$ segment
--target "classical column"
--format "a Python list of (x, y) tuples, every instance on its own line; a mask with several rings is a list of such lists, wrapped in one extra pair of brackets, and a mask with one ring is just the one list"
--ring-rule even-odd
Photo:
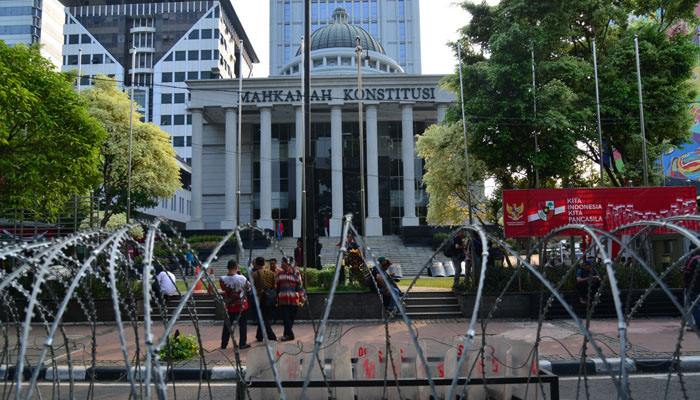
[(340, 236), (342, 227), (343, 205), (342, 144), (342, 112), (340, 106), (331, 106), (331, 168), (332, 190), (332, 217), (329, 222), (329, 234), (332, 236)]
[(225, 149), (224, 166), (225, 208), (224, 218), (221, 222), (220, 229), (233, 229), (237, 226), (236, 213), (236, 193), (238, 184), (237, 179), (237, 108), (225, 108)]
[(303, 134), (303, 116), (302, 107), (295, 107), (295, 124), (296, 134), (295, 138), (296, 144), (295, 162), (296, 168), (296, 180), (295, 191), (296, 213), (293, 222), (293, 233), (294, 237), (301, 237), (302, 233), (302, 225), (301, 221), (302, 213), (302, 167), (301, 158), (303, 155), (303, 148), (302, 144)]
[(272, 143), (271, 136), (271, 107), (260, 107), (260, 127), (261, 131), (260, 146), (260, 191), (259, 195), (260, 203), (260, 218), (257, 222), (258, 226), (265, 229), (274, 229), (274, 223), (272, 219), (271, 194), (272, 187), (271, 182), (271, 147)]
[(402, 107), (402, 151), (403, 173), (404, 214), (402, 221), (402, 226), (418, 226), (418, 219), (415, 214), (415, 182), (414, 169), (415, 159), (413, 127), (413, 104), (404, 104)]
[(446, 115), (447, 108), (448, 108), (447, 104), (442, 103), (437, 105), (437, 122), (440, 126), (444, 123)]
[(366, 105), (366, 120), (367, 140), (366, 144), (367, 152), (367, 198), (368, 214), (366, 220), (366, 236), (382, 236), (382, 220), (379, 216), (378, 197), (379, 199), (378, 188), (378, 152), (377, 129), (377, 105)]
[(192, 157), (191, 164), (192, 169), (191, 178), (191, 219), (186, 223), (187, 229), (204, 229), (205, 227), (202, 218), (202, 167), (203, 117), (201, 108), (189, 108), (192, 115)]

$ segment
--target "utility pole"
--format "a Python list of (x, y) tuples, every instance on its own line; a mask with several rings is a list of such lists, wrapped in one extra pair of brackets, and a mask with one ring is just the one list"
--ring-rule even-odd
[[(236, 187), (237, 191), (236, 200), (236, 224), (241, 225), (240, 217), (241, 181), (241, 169), (242, 147), (242, 87), (243, 55), (243, 48), (244, 42), (240, 39), (238, 58), (239, 56), (239, 78), (238, 101), (238, 107), (237, 152), (237, 178)], [(239, 251), (236, 251), (236, 261), (238, 265), (240, 261)]]
[(131, 82), (130, 116), (129, 125), (128, 159), (128, 172), (127, 195), (127, 212), (126, 221), (128, 225), (130, 223), (131, 207), (131, 188), (132, 166), (132, 144), (133, 132), (134, 92), (135, 84), (136, 48), (132, 46), (132, 59)]
[(302, 197), (304, 202), (303, 227), (302, 233), (303, 245), (302, 257), (304, 266), (310, 265), (311, 261), (315, 266), (316, 249), (315, 236), (315, 230), (316, 226), (315, 221), (314, 176), (313, 169), (314, 162), (312, 149), (313, 145), (311, 134), (310, 101), (310, 50), (311, 44), (310, 39), (310, 11), (311, 7), (310, 0), (304, 0), (304, 33), (305, 45), (303, 49), (303, 72), (304, 86), (303, 90), (304, 104), (303, 116), (304, 120), (304, 132), (305, 142), (303, 164), (303, 187), (304, 193)]
[(78, 63), (78, 72), (77, 87), (77, 91), (79, 95), (81, 92), (82, 69), (82, 48), (79, 48)]
[(645, 127), (644, 114), (643, 106), (642, 87), (639, 56), (638, 35), (635, 35), (635, 43), (636, 63), (638, 86), (639, 105), (640, 113), (640, 122), (642, 138), (643, 167), (644, 179), (644, 186), (647, 188), (648, 184), (647, 161)]
[(604, 153), (602, 136), (601, 121), (600, 109), (599, 90), (598, 77), (597, 64), (596, 43), (595, 38), (592, 39), (593, 59), (594, 64), (595, 86), (596, 96), (597, 118), (597, 124), (599, 139), (600, 176), (601, 184), (601, 188), (605, 186), (604, 176), (603, 161), (603, 157)]
[[(536, 124), (537, 114), (536, 91), (535, 69), (534, 50), (534, 42), (531, 42), (531, 65), (532, 73), (533, 95), (533, 107), (534, 117), (533, 119)], [(538, 146), (537, 127), (533, 124), (534, 131), (535, 151), (535, 158), (537, 158), (538, 152)], [(535, 187), (539, 189), (539, 173), (538, 169), (536, 165), (534, 165), (535, 173)]]
[(363, 105), (362, 74), (361, 72), (362, 62), (362, 52), (363, 50), (360, 37), (356, 36), (357, 45), (355, 50), (356, 54), (358, 70), (358, 110), (359, 132), (360, 162), (360, 177), (361, 189), (360, 193), (361, 199), (361, 208), (360, 212), (361, 218), (362, 235), (367, 236), (366, 230), (365, 181), (364, 154), (364, 148)]

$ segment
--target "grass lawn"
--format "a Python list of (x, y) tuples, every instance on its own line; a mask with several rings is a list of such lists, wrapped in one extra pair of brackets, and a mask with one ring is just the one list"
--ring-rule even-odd
[[(426, 277), (425, 278), (421, 277), (415, 283), (414, 287), (425, 287), (440, 288), (451, 289), (454, 281), (453, 277), (436, 278)], [(412, 278), (403, 278), (398, 284), (399, 286), (403, 286), (407, 287), (412, 282)]]

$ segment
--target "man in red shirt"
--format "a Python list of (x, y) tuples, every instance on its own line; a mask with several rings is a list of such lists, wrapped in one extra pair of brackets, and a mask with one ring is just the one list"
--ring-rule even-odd
[(303, 289), (301, 274), (298, 268), (291, 266), (287, 257), (282, 257), (282, 270), (277, 274), (278, 290), (278, 305), (283, 317), (284, 334), (280, 341), (287, 341), (294, 340), (294, 334), (292, 328), (298, 308), (303, 306), (306, 298)]
[[(246, 310), (248, 309), (247, 294), (251, 287), (251, 285), (243, 275), (238, 274), (238, 263), (234, 260), (230, 260), (227, 265), (228, 273), (220, 278), (220, 286), (224, 293), (224, 301), (229, 319), (232, 329), (237, 319), (239, 328), (239, 349), (245, 349), (251, 347), (247, 342), (247, 319)], [(226, 349), (231, 334), (226, 323), (224, 323), (221, 339), (221, 349)]]

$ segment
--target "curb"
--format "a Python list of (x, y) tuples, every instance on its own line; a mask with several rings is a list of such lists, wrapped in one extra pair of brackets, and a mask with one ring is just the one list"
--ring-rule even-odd
[[(227, 380), (235, 380), (238, 375), (237, 368), (227, 366), (223, 367), (216, 366), (203, 370), (192, 367), (173, 368), (167, 378), (172, 381), (196, 381), (200, 379), (216, 381)], [(73, 381), (89, 381), (94, 372), (95, 379), (99, 381), (127, 381), (127, 368), (111, 367), (96, 367), (95, 369), (82, 367), (73, 367)], [(625, 365), (628, 372), (651, 373), (665, 373), (679, 370), (670, 359), (626, 359)], [(547, 370), (558, 376), (578, 376), (582, 364), (577, 361), (556, 361), (540, 360), (539, 365), (541, 369)], [(614, 373), (620, 373), (621, 358), (607, 358), (607, 366), (602, 359), (589, 359), (584, 363), (586, 375), (607, 375), (609, 365)], [(680, 369), (684, 372), (700, 372), (700, 356), (686, 356), (679, 359)], [(52, 381), (54, 377), (54, 368), (41, 368), (39, 376), (40, 380)], [(70, 380), (67, 366), (60, 366), (55, 370), (57, 378), (64, 382)], [(0, 375), (12, 380), (16, 371), (15, 367), (0, 366)], [(24, 380), (28, 380), (32, 376), (30, 367), (24, 367)], [(137, 381), (144, 380), (139, 372), (134, 371), (134, 376)], [(245, 376), (245, 365), (242, 370)]]
[[(665, 373), (671, 371), (675, 372), (679, 369), (671, 359), (663, 358), (665, 359), (626, 359), (625, 362), (627, 372), (654, 373)], [(578, 376), (582, 364), (578, 361), (554, 361), (540, 360), (540, 368), (546, 369), (559, 376)], [(585, 361), (585, 371), (587, 375), (606, 375), (609, 373), (608, 366), (615, 373), (619, 373), (621, 369), (621, 358), (606, 358), (607, 365), (600, 359), (593, 359)], [(686, 372), (700, 372), (700, 356), (688, 356), (680, 358), (679, 362), (681, 371)]]

